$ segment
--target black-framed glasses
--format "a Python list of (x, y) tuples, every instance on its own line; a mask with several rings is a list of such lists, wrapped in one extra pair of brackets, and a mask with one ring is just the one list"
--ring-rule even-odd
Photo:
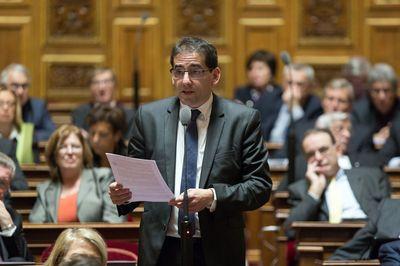
[(14, 82), (10, 84), (10, 88), (13, 90), (17, 90), (20, 87), (22, 87), (24, 90), (29, 88), (29, 83), (18, 83)]
[(209, 69), (205, 69), (197, 67), (195, 68), (190, 68), (186, 70), (185, 69), (180, 67), (175, 67), (177, 68), (172, 68), (171, 67), (170, 72), (174, 78), (179, 79), (183, 79), (186, 72), (187, 72), (190, 78), (195, 79), (199, 79), (203, 78), (205, 73), (207, 72), (211, 72), (211, 70)]

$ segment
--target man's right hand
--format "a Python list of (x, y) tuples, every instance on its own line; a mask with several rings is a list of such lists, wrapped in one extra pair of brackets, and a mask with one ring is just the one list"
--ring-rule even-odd
[(115, 182), (114, 182), (109, 185), (109, 195), (113, 203), (117, 205), (125, 204), (131, 201), (132, 197), (132, 193), (128, 188), (124, 188), (122, 184)]
[(310, 186), (308, 192), (312, 193), (311, 194), (320, 198), (323, 192), (327, 185), (327, 180), (325, 176), (321, 174), (320, 174), (316, 171), (317, 167), (316, 161), (311, 163), (308, 163), (307, 168), (306, 177), (310, 182)]

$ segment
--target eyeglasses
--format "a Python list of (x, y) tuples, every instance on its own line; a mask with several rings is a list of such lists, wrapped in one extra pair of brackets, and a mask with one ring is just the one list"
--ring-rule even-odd
[(24, 90), (29, 88), (29, 83), (12, 83), (11, 82), (10, 87), (12, 90), (16, 90), (20, 87), (22, 87)]
[(394, 91), (390, 88), (383, 88), (377, 89), (373, 88), (371, 89), (370, 90), (371, 94), (378, 95), (382, 92), (382, 93), (387, 94), (391, 93), (392, 92)]
[(204, 77), (204, 73), (208, 72), (212, 72), (211, 71), (210, 69), (196, 68), (190, 68), (187, 70), (183, 69), (185, 68), (178, 67), (176, 68), (171, 68), (170, 71), (171, 75), (172, 73), (173, 78), (179, 79), (183, 79), (186, 72), (187, 72), (190, 78), (193, 79), (200, 79)]
[(94, 80), (90, 83), (93, 85), (102, 85), (100, 84), (109, 85), (111, 84), (115, 81), (112, 79), (106, 79), (102, 80)]
[(15, 101), (0, 101), (0, 106), (1, 108), (8, 107), (15, 107), (16, 103)]
[(82, 151), (82, 146), (78, 145), (63, 145), (59, 148), (59, 152), (63, 154), (70, 153), (77, 153), (81, 151)]
[(318, 149), (314, 151), (310, 151), (306, 153), (305, 154), (307, 160), (315, 158), (315, 155), (318, 153), (323, 156), (326, 155), (331, 147), (329, 146), (323, 146)]

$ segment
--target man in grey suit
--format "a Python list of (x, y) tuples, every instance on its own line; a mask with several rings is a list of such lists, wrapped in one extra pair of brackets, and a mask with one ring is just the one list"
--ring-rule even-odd
[(293, 221), (322, 221), (339, 222), (346, 219), (367, 219), (377, 208), (381, 200), (390, 196), (390, 186), (387, 176), (378, 168), (365, 168), (361, 167), (344, 170), (339, 167), (338, 160), (338, 149), (335, 145), (335, 139), (329, 130), (323, 129), (313, 129), (306, 132), (303, 141), (303, 149), (307, 162), (307, 167), (306, 178), (298, 181), (289, 186), (289, 201), (293, 206), (289, 215), (284, 224), (286, 232), (289, 237), (293, 237), (294, 233), (291, 229), (291, 225)]
[[(133, 125), (133, 135), (128, 146), (128, 154), (132, 157), (155, 160), (165, 181), (175, 194), (175, 198), (168, 203), (157, 203), (145, 202), (141, 223), (139, 245), (139, 265), (181, 265), (180, 236), (178, 230), (178, 210), (182, 208), (183, 198), (180, 188), (185, 149), (184, 138), (185, 131), (179, 120), (179, 113), (182, 108), (198, 109), (201, 113), (196, 121), (198, 135), (197, 170), (195, 170), (196, 186), (188, 191), (190, 213), (195, 214), (195, 225), (193, 245), (194, 253), (194, 265), (245, 265), (245, 248), (243, 212), (256, 209), (266, 203), (269, 198), (272, 185), (266, 160), (267, 156), (260, 130), (260, 116), (258, 111), (219, 97), (211, 92), (218, 83), (221, 75), (216, 48), (204, 40), (192, 37), (184, 37), (173, 47), (170, 58), (172, 82), (177, 92), (177, 96), (141, 106), (137, 112)], [(118, 183), (111, 183), (110, 194), (113, 203), (118, 204), (119, 214), (127, 214), (139, 204), (135, 202), (125, 204), (135, 199), (135, 195)]]

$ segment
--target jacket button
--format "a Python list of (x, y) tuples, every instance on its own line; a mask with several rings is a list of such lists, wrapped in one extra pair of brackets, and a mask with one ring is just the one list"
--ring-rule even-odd
[(354, 167), (357, 167), (355, 168), (360, 167), (360, 163), (359, 162), (355, 162), (354, 165)]

